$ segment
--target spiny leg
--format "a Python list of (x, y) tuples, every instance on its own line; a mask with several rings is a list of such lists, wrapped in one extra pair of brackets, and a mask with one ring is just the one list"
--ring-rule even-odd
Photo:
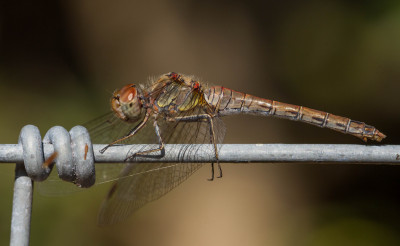
[[(215, 156), (217, 162), (220, 174), (217, 178), (221, 178), (223, 176), (222, 174), (222, 170), (221, 166), (219, 162), (219, 158), (217, 146), (215, 136), (214, 126), (212, 116), (208, 114), (200, 114), (202, 115), (185, 116), (181, 117), (169, 118), (166, 120), (173, 121), (182, 121), (193, 122), (204, 121), (208, 121), (210, 126), (210, 141), (212, 145), (213, 143)], [(211, 165), (212, 175), (210, 179), (207, 180), (212, 181), (214, 180), (214, 162), (212, 162)]]
[(152, 149), (138, 152), (134, 154), (126, 159), (127, 160), (134, 158), (135, 156), (142, 155), (147, 155), (154, 152), (161, 151), (162, 153), (160, 154), (164, 155), (163, 151), (165, 146), (165, 145), (163, 141), (161, 136), (161, 132), (157, 122), (157, 119), (155, 119), (153, 125), (154, 123), (155, 132), (158, 139), (159, 147), (157, 148)]
[(212, 162), (211, 165), (211, 178), (207, 180), (209, 181), (213, 181), (214, 179), (214, 162)]
[(149, 112), (146, 112), (146, 114), (143, 120), (135, 127), (126, 135), (114, 141), (106, 146), (102, 149), (100, 151), (102, 154), (110, 147), (115, 144), (127, 139), (135, 135), (138, 131), (144, 127), (148, 120), (150, 115)]
[[(220, 175), (216, 178), (222, 178), (222, 169), (219, 160), (218, 150), (217, 148), (215, 136), (213, 120), (211, 116), (209, 114), (208, 117), (209, 115), (208, 121), (209, 119), (210, 131), (210, 141), (214, 146), (214, 150), (217, 163), (219, 170)], [(213, 181), (214, 177), (214, 163), (215, 162), (211, 163), (212, 169), (212, 176), (210, 180), (209, 178), (209, 181)]]
[[(210, 179), (207, 180), (209, 181), (213, 181), (214, 179), (214, 162), (211, 163), (211, 168), (212, 174)], [(219, 161), (218, 159), (217, 162), (220, 174), (217, 178), (221, 178), (223, 177), (222, 173), (222, 169)]]

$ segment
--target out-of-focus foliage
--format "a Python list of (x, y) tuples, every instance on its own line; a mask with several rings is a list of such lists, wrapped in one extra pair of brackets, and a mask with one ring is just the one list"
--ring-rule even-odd
[[(0, 125), (0, 143), (16, 143), (20, 129), (27, 124), (38, 125), (43, 135), (53, 125), (61, 125), (68, 129), (75, 125), (83, 123), (109, 110), (109, 97), (113, 90), (127, 83), (147, 81), (148, 77), (171, 71), (197, 75), (203, 82), (221, 85), (258, 96), (306, 106), (353, 118), (375, 126), (389, 136), (384, 144), (400, 144), (400, 102), (400, 3), (396, 1), (203, 1), (55, 1), (10, 1), (0, 4)], [(265, 165), (224, 165), (225, 178), (208, 183), (209, 169), (204, 168), (167, 196), (141, 209), (124, 224), (100, 229), (96, 225), (96, 214), (107, 187), (99, 186), (71, 196), (47, 198), (35, 193), (30, 245), (314, 245), (399, 245), (399, 182), (400, 170), (396, 167), (373, 166)], [(364, 144), (357, 139), (331, 131), (293, 122), (253, 117), (235, 117), (225, 120), (228, 127), (226, 143), (343, 143)], [(12, 195), (13, 166), (1, 167), (0, 243), (5, 246), (8, 242)]]

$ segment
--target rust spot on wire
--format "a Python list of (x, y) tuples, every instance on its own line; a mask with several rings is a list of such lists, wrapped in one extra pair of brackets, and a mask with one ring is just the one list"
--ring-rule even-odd
[(58, 155), (58, 154), (59, 153), (55, 152), (46, 160), (45, 161), (42, 165), (42, 168), (48, 168), (53, 162)]
[(89, 149), (88, 144), (85, 144), (85, 148), (84, 159), (85, 161), (87, 159), (88, 147)]

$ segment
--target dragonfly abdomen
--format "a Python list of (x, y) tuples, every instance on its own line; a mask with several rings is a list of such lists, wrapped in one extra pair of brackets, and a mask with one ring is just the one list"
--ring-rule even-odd
[(386, 136), (380, 132), (374, 127), (366, 124), (363, 122), (355, 121), (348, 118), (301, 106), (289, 104), (267, 99), (256, 97), (248, 94), (235, 91), (224, 87), (217, 86), (209, 89), (208, 93), (206, 93), (206, 100), (216, 112), (220, 116), (237, 114), (242, 113), (257, 115), (272, 116), (303, 122), (321, 127), (335, 130), (343, 133), (352, 135), (362, 139), (363, 141), (367, 141), (368, 139), (380, 142)]

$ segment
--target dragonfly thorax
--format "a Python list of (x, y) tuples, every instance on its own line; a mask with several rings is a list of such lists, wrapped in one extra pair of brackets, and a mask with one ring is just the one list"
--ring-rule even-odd
[(125, 121), (136, 121), (141, 116), (142, 112), (142, 103), (140, 97), (141, 93), (139, 89), (133, 84), (128, 84), (121, 89), (114, 92), (111, 102), (112, 108), (116, 115), (121, 119)]

